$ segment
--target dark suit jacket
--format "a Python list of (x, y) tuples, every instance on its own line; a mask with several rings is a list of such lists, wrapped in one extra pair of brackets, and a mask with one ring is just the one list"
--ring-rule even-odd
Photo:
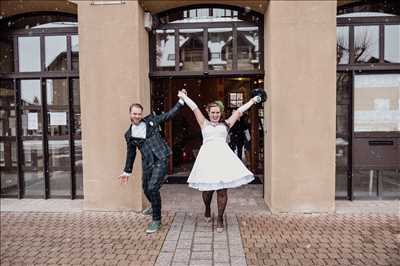
[(127, 145), (127, 152), (126, 161), (125, 165), (124, 172), (131, 173), (133, 165), (136, 155), (136, 150), (138, 147), (141, 152), (142, 156), (142, 164), (143, 170), (147, 170), (151, 169), (154, 161), (158, 159), (159, 160), (166, 159), (172, 153), (165, 140), (161, 137), (159, 129), (159, 125), (164, 122), (172, 118), (178, 111), (183, 105), (178, 102), (172, 109), (167, 112), (160, 115), (149, 115), (142, 119), (146, 125), (146, 138), (144, 139), (136, 138), (132, 137), (131, 130), (132, 124), (129, 128), (125, 134), (125, 138)]

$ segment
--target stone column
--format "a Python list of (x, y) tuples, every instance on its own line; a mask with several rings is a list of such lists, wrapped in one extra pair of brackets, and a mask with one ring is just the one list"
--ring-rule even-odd
[(265, 108), (266, 117), (265, 150), (265, 202), (273, 212), (334, 212), (335, 200), (335, 144), (336, 80), (336, 1), (270, 1), (265, 16), (265, 67), (266, 71), (265, 86), (268, 90), (269, 98)]
[(141, 102), (144, 107), (144, 115), (150, 112), (150, 94), (148, 74), (149, 70), (148, 55), (148, 35), (143, 26), (143, 10), (137, 1), (128, 1), (124, 4), (112, 5), (91, 5), (91, 1), (75, 1), (78, 5), (78, 12), (80, 47), (80, 85), (82, 117), (82, 125), (84, 196), (84, 208), (99, 210), (131, 210), (140, 211), (146, 203), (144, 199), (141, 187), (141, 156), (137, 156), (134, 167), (134, 174), (127, 185), (120, 185), (117, 177), (122, 173), (126, 154), (126, 145), (123, 136), (130, 124), (128, 107), (133, 102)]

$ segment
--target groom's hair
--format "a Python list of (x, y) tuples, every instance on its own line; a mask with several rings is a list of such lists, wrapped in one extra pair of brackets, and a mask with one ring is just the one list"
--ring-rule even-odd
[(129, 109), (129, 113), (130, 113), (133, 107), (140, 108), (143, 112), (143, 106), (141, 104), (137, 103), (134, 103), (130, 105)]

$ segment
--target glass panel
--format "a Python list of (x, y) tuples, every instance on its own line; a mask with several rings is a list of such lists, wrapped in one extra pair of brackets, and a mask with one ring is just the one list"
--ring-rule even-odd
[(67, 49), (66, 36), (45, 36), (45, 67), (47, 71), (67, 71)]
[(72, 79), (73, 95), (73, 102), (74, 106), (80, 106), (80, 94), (79, 79)]
[(337, 73), (337, 95), (336, 99), (337, 103), (336, 108), (336, 197), (347, 197), (348, 181), (349, 167), (349, 142), (351, 134), (350, 124), (351, 114), (351, 101), (352, 81), (351, 74), (345, 73)]
[(397, 169), (393, 170), (381, 170), (380, 173), (380, 178), (382, 178), (382, 192), (384, 197), (394, 197), (400, 199), (400, 169)]
[(3, 107), (15, 107), (15, 99), (13, 81), (11, 80), (0, 80), (0, 106)]
[(42, 112), (39, 110), (23, 110), (22, 113), (21, 117), (22, 131), (22, 135), (25, 136), (41, 136), (42, 134)]
[(361, 1), (357, 4), (348, 4), (338, 5), (338, 11), (337, 9), (338, 14), (345, 14), (341, 16), (357, 17), (361, 17), (374, 16), (372, 17), (381, 16), (394, 16), (391, 14), (399, 14), (399, 10), (398, 1)]
[(81, 121), (80, 98), (80, 94), (79, 79), (73, 79), (72, 82), (73, 98), (74, 108), (73, 106), (74, 112), (74, 122), (75, 132), (74, 136), (75, 154), (75, 167), (76, 189), (76, 195), (82, 197), (83, 197), (83, 177), (82, 162), (82, 158), (81, 127)]
[[(32, 28), (36, 29), (68, 27), (77, 27), (78, 25), (77, 21), (76, 16), (57, 14), (53, 14), (46, 15), (25, 15), (17, 17), (18, 18), (13, 17), (3, 18), (4, 22), (8, 27), (10, 31), (23, 29), (27, 30)], [(53, 11), (57, 11), (57, 7), (56, 9)]]
[(0, 114), (0, 136), (16, 136), (16, 123), (15, 100), (13, 82), (10, 80), (0, 80), (0, 107), (1, 105)]
[(180, 58), (179, 69), (183, 71), (203, 71), (203, 46), (204, 48), (203, 39), (203, 29), (180, 29), (179, 32), (179, 50)]
[(160, 19), (161, 24), (174, 23), (188, 23), (219, 22), (224, 22), (241, 21), (245, 20), (250, 21), (257, 21), (257, 17), (247, 11), (240, 13), (240, 20), (239, 17), (239, 12), (234, 10), (218, 8), (198, 8), (194, 9), (171, 11), (164, 16), (163, 15)]
[(396, 16), (392, 14), (387, 14), (379, 12), (354, 12), (356, 13), (351, 13), (339, 15), (336, 17), (374, 17), (391, 16)]
[(353, 172), (353, 191), (354, 197), (376, 197), (377, 195), (377, 171), (370, 169), (372, 170), (358, 170), (354, 169)]
[(30, 72), (41, 71), (40, 48), (40, 37), (18, 37), (18, 45), (19, 67), (19, 72)]
[(68, 136), (69, 132), (69, 126), (68, 128), (69, 122), (69, 114), (68, 110), (64, 110), (66, 111), (52, 111), (48, 112), (48, 130), (49, 136)]
[(237, 28), (238, 32), (238, 38), (237, 42), (238, 50), (238, 70), (255, 70), (260, 69), (260, 53), (259, 36), (259, 32), (258, 27), (245, 27), (241, 28)]
[(0, 73), (5, 73), (14, 72), (14, 58), (13, 39), (11, 38), (6, 37), (0, 39)]
[(18, 185), (17, 162), (17, 152), (16, 137), (11, 141), (4, 141), (0, 142), (0, 176), (1, 190), (0, 194), (10, 196), (18, 196)]
[(385, 45), (384, 47), (385, 53), (384, 57), (385, 63), (400, 63), (400, 25), (385, 25)]
[(68, 93), (66, 81), (65, 79), (47, 79), (46, 81), (47, 101), (47, 105), (51, 106), (54, 105), (60, 107), (60, 106), (68, 108)]
[(22, 165), (25, 187), (25, 196), (44, 196), (44, 173), (43, 169), (44, 163), (42, 140), (23, 140), (23, 157)]
[(72, 69), (74, 71), (79, 71), (79, 37), (76, 35), (72, 35), (71, 38), (71, 51)]
[(400, 131), (400, 74), (386, 74), (382, 75), (359, 75), (355, 76), (354, 93), (354, 132), (364, 132), (373, 131), (377, 132), (381, 131)]
[(82, 197), (83, 195), (83, 173), (82, 162), (83, 164), (82, 155), (82, 144), (80, 139), (74, 141), (75, 149), (75, 167), (76, 187), (76, 195)]
[(337, 64), (349, 64), (349, 27), (337, 27)]
[(57, 28), (74, 27), (78, 27), (78, 23), (73, 21), (61, 21), (59, 22), (53, 22), (40, 25), (32, 27), (34, 29), (53, 28)]
[(157, 30), (156, 33), (156, 70), (161, 71), (175, 71), (175, 39), (174, 30)]
[(22, 80), (20, 81), (21, 89), (21, 98), (22, 106), (41, 106), (42, 102), (41, 97), (41, 91), (40, 80), (36, 79), (38, 80)]
[(15, 110), (9, 109), (4, 110), (0, 109), (0, 136), (16, 136), (16, 118), (15, 114), (16, 114)]
[(232, 38), (233, 38), (232, 32), (232, 28), (209, 28), (208, 31), (208, 70), (232, 70), (233, 46)]
[(354, 26), (355, 42), (354, 44), (355, 60), (356, 63), (379, 63), (379, 26)]
[(53, 197), (54, 195), (61, 196), (71, 196), (71, 182), (70, 159), (70, 150), (69, 141), (67, 138), (63, 140), (49, 140), (49, 146), (48, 144), (49, 154), (49, 166), (50, 188), (50, 193)]

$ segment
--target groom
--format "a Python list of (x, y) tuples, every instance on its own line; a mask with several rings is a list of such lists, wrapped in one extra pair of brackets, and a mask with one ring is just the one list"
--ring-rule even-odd
[(149, 115), (143, 118), (142, 116), (143, 108), (141, 104), (137, 103), (132, 104), (129, 108), (131, 124), (128, 130), (125, 134), (125, 138), (127, 145), (127, 154), (125, 166), (123, 174), (119, 176), (120, 182), (127, 185), (128, 179), (132, 172), (132, 168), (136, 155), (136, 149), (138, 148), (142, 155), (142, 164), (143, 174), (142, 178), (144, 194), (151, 204), (151, 208), (144, 211), (144, 214), (152, 214), (153, 221), (148, 226), (146, 233), (153, 233), (159, 230), (161, 226), (161, 205), (160, 188), (167, 172), (168, 156), (171, 155), (171, 150), (160, 134), (159, 125), (172, 118), (185, 103), (181, 98), (172, 109), (167, 112), (160, 115)]

